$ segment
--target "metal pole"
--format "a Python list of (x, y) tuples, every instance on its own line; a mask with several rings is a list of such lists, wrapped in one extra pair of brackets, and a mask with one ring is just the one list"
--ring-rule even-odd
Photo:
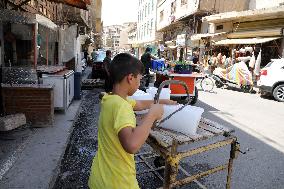
[(47, 28), (46, 37), (46, 65), (48, 65), (48, 57), (49, 59), (48, 55), (48, 51), (49, 45), (48, 46), (49, 41), (48, 43), (49, 37), (48, 39), (49, 32)]
[(235, 154), (237, 149), (237, 143), (235, 139), (231, 144), (230, 158), (229, 160), (228, 169), (227, 180), (226, 185), (226, 189), (230, 189), (231, 187), (231, 179), (233, 164), (233, 159), (235, 158)]
[(34, 54), (34, 69), (36, 69), (37, 63), (37, 59), (38, 51), (37, 46), (38, 46), (37, 42), (38, 28), (38, 23), (35, 23), (33, 26), (33, 38)]

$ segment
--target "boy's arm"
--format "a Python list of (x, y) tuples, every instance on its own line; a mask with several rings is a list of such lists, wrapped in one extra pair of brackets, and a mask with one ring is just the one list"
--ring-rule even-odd
[[(150, 108), (153, 103), (154, 105), (154, 100), (136, 100), (136, 103), (133, 109), (135, 110), (133, 111), (139, 111), (143, 110), (148, 109)], [(159, 99), (159, 104), (161, 104), (174, 105), (178, 103), (175, 101), (165, 99), (161, 99), (160, 101)]]
[(134, 128), (130, 126), (122, 128), (118, 133), (118, 136), (121, 144), (125, 151), (131, 154), (133, 154), (137, 152), (145, 142), (148, 136), (154, 121), (161, 118), (163, 114), (163, 109), (162, 105), (158, 104), (154, 104), (156, 105), (152, 105), (149, 112), (142, 121), (142, 124)]

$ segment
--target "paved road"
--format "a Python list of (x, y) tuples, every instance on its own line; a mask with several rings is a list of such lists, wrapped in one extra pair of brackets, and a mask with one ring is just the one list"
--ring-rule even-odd
[[(234, 163), (234, 170), (233, 175), (232, 188), (237, 189), (253, 188), (262, 189), (272, 188), (278, 189), (283, 188), (284, 184), (284, 103), (280, 103), (270, 99), (261, 98), (258, 94), (251, 94), (225, 89), (215, 89), (215, 93), (211, 93), (199, 91), (199, 100), (196, 105), (205, 108), (204, 116), (232, 128), (236, 130), (235, 134), (238, 138), (241, 145), (241, 150), (246, 151), (246, 154), (240, 154), (239, 158)], [(207, 165), (211, 168), (215, 164), (219, 163), (227, 151), (223, 151), (217, 151), (207, 155), (192, 159), (192, 165)], [(225, 173), (219, 173), (205, 179), (202, 183), (209, 188), (225, 188), (224, 183), (225, 177)]]

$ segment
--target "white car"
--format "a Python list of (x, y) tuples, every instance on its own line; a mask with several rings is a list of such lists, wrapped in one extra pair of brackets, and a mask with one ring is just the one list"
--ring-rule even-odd
[(259, 87), (262, 95), (266, 94), (273, 95), (273, 96), (277, 101), (284, 102), (284, 58), (280, 59), (272, 59), (270, 63), (269, 63), (262, 69), (261, 70), (261, 74), (260, 79), (257, 84)]

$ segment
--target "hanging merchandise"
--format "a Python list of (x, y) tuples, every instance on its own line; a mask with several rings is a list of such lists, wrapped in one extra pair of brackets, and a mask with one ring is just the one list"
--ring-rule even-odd
[(258, 76), (259, 76), (260, 71), (261, 57), (261, 48), (260, 51), (257, 57), (255, 65), (254, 74)]

